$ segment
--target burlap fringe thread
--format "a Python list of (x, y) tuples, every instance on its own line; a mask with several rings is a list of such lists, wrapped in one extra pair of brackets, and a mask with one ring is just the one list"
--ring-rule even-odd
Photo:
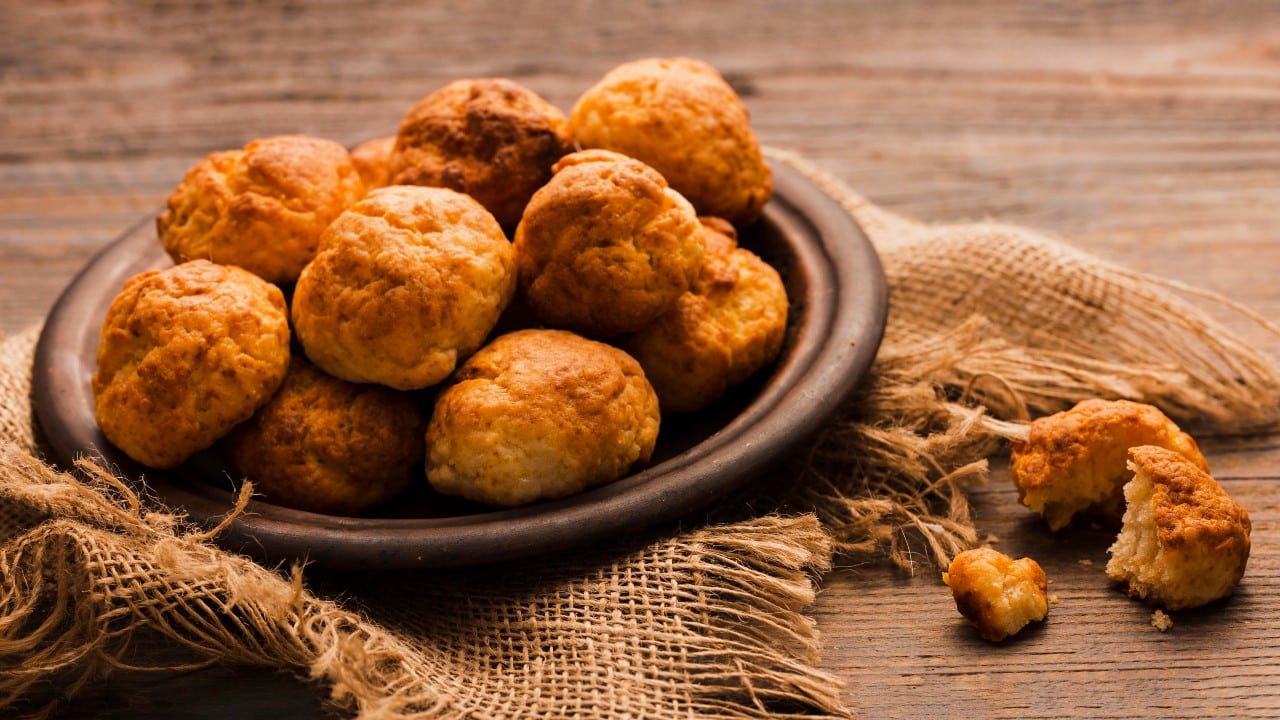
[[(288, 577), (218, 550), (176, 516), (151, 509), (110, 473), (84, 466), (82, 483), (35, 460), (28, 396), (30, 337), (4, 343), (5, 356), (26, 355), (0, 376), (7, 404), (0, 420), (5, 448), (0, 457), (0, 697), (12, 703), (48, 673), (73, 670), (73, 686), (129, 665), (131, 644), (144, 631), (166, 636), (200, 663), (223, 662), (289, 668), (329, 686), (335, 702), (365, 718), (612, 716), (732, 718), (847, 717), (838, 680), (817, 669), (817, 633), (802, 611), (813, 601), (814, 579), (830, 567), (833, 548), (845, 554), (885, 554), (903, 568), (927, 557), (940, 564), (976, 540), (963, 486), (986, 478), (986, 458), (1005, 440), (1025, 433), (1024, 420), (1094, 395), (1152, 401), (1187, 425), (1229, 432), (1274, 427), (1280, 417), (1280, 376), (1272, 364), (1168, 290), (1183, 288), (1117, 268), (1028, 230), (991, 224), (928, 227), (884, 212), (795, 155), (771, 149), (772, 160), (791, 164), (823, 185), (855, 216), (879, 249), (891, 290), (890, 325), (870, 378), (827, 430), (792, 466), (792, 490), (750, 498), (750, 506), (795, 512), (703, 527), (612, 559), (558, 560), (532, 577), (481, 581), (413, 574), (397, 607), (411, 601), (431, 609), (394, 632), (306, 591), (296, 568)], [(1265, 320), (1220, 298), (1190, 291), (1242, 312), (1280, 336)]]
[[(21, 659), (20, 665), (8, 663), (0, 683), (0, 702), (7, 706), (51, 673), (79, 668), (66, 693), (73, 694), (85, 683), (119, 669), (143, 669), (129, 661), (135, 634), (144, 628), (191, 652), (192, 668), (215, 662), (294, 670), (329, 686), (334, 703), (357, 710), (361, 718), (550, 717), (584, 703), (571, 682), (520, 707), (518, 696), (504, 700), (499, 693), (475, 695), (476, 688), (493, 688), (492, 667), (466, 667), (473, 661), (424, 641), (407, 642), (356, 614), (304, 592), (299, 566), (286, 578), (247, 559), (225, 553), (206, 542), (213, 531), (195, 532), (174, 515), (146, 511), (135, 494), (112, 475), (83, 463), (80, 483), (11, 447), (0, 456), (0, 498), (47, 518), (7, 544), (0, 553), (0, 657)], [(814, 601), (814, 577), (827, 570), (831, 544), (812, 515), (793, 518), (770, 516), (731, 527), (691, 532), (675, 543), (657, 543), (592, 574), (604, 576), (648, 565), (663, 568), (664, 581), (688, 594), (660, 608), (678, 623), (651, 623), (641, 637), (655, 656), (608, 681), (639, 685), (653, 706), (630, 705), (636, 698), (606, 686), (625, 714), (722, 718), (790, 716), (789, 708), (807, 708), (801, 716), (840, 714), (839, 682), (813, 669), (817, 662), (814, 626), (799, 611)], [(585, 639), (610, 633), (608, 628), (574, 628), (554, 614), (542, 619), (551, 633), (567, 629)], [(479, 608), (495, 601), (480, 584), (467, 588)], [(534, 599), (508, 597), (512, 621)], [(406, 593), (403, 601), (431, 600), (429, 593)], [(538, 663), (536, 648), (525, 648), (528, 662)], [(571, 583), (549, 595), (575, 594)], [(587, 677), (582, 686), (598, 685), (601, 679)], [(514, 703), (505, 713), (495, 706)], [(626, 583), (608, 582), (615, 591)]]
[(1270, 431), (1280, 426), (1280, 372), (1274, 363), (1171, 291), (1180, 291), (1242, 315), (1279, 338), (1280, 328), (1249, 309), (1223, 296), (1117, 267), (1028, 228), (992, 223), (925, 225), (882, 210), (798, 154), (771, 148), (765, 151), (772, 161), (788, 163), (823, 187), (853, 215), (877, 248), (890, 288), (890, 312), (885, 336), (870, 377), (797, 468), (800, 479), (788, 505), (815, 510), (844, 553), (885, 552), (894, 564), (908, 571), (923, 560), (944, 568), (954, 554), (977, 541), (963, 487), (987, 478), (987, 458), (1004, 440), (1025, 437), (1027, 419), (1067, 408), (1089, 397), (1124, 398), (1156, 404), (1185, 427), (1204, 434)]

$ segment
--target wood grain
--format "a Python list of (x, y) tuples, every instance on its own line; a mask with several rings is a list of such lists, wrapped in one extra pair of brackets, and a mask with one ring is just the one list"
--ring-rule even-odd
[[(3, 2), (0, 25), (0, 334), (38, 322), (70, 277), (107, 240), (154, 211), (188, 166), (205, 153), (269, 134), (304, 131), (348, 143), (391, 132), (411, 102), (458, 75), (513, 76), (564, 108), (609, 66), (638, 56), (689, 54), (719, 66), (745, 97), (762, 141), (802, 152), (887, 208), (936, 222), (989, 217), (1041, 227), (1129, 267), (1227, 294), (1275, 322), (1280, 309), (1280, 5), (1270, 2), (922, 2), (572, 2), (272, 2), (237, 4), (83, 0), (51, 3)], [(1034, 555), (1044, 564), (1059, 600), (1046, 626), (999, 648), (980, 641), (964, 626), (932, 569), (908, 578), (876, 564), (842, 568), (829, 579), (814, 612), (825, 639), (824, 664), (849, 681), (848, 703), (865, 717), (1276, 717), (1280, 709), (1280, 439), (1212, 438), (1204, 447), (1224, 484), (1254, 516), (1254, 556), (1240, 594), (1221, 606), (1174, 615), (1174, 628), (1164, 635), (1150, 627), (1150, 611), (1108, 586), (1102, 570), (1108, 538), (1098, 531), (1050, 535), (1018, 507), (1002, 471), (975, 494), (978, 525), (1008, 553)], [(131, 716), (183, 716), (167, 699), (230, 685), (265, 701), (281, 691), (269, 676), (254, 686), (228, 670), (213, 683), (206, 674), (109, 687), (68, 707), (66, 717), (88, 717), (133, 702)], [(1251, 342), (1280, 358), (1280, 339), (1233, 312), (1209, 309)], [(276, 717), (311, 717), (318, 711), (305, 703)]]

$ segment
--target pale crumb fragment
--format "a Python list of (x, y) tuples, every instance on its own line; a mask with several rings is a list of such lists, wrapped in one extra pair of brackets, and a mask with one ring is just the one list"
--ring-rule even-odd
[(1001, 542), (1001, 540), (998, 536), (993, 533), (988, 533), (983, 542), (988, 545), (996, 544)]
[(1178, 454), (1158, 447), (1140, 446), (1128, 451), (1134, 478), (1123, 488), (1126, 505), (1121, 532), (1108, 551), (1111, 556), (1106, 568), (1109, 579), (1127, 586), (1128, 594), (1168, 611), (1197, 607), (1231, 596), (1245, 571), (1251, 548), (1251, 522), (1246, 510), (1237, 504), (1212, 476)]
[(1077, 561), (1080, 566), (1088, 568), (1093, 566), (1094, 562), (1090, 559), (1081, 559)]
[(1048, 600), (1050, 605), (1056, 605), (1060, 603), (1059, 597), (1055, 594), (1051, 594), (1053, 595), (1049, 595)]
[(1162, 633), (1167, 632), (1173, 625), (1173, 621), (1170, 616), (1160, 609), (1156, 609), (1152, 616), (1151, 625)]

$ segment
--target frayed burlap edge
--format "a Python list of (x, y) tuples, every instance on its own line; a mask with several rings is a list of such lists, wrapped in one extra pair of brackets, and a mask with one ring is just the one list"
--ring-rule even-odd
[(38, 438), (37, 423), (30, 398), (35, 347), (41, 326), (33, 326), (11, 337), (0, 339), (0, 367), (8, 371), (0, 373), (0, 401), (7, 401), (0, 413), (0, 441), (7, 440), (27, 452), (36, 453)]
[[(332, 701), (364, 718), (441, 718), (492, 717), (501, 698), (477, 697), (449, 654), (398, 637), (361, 616), (305, 591), (299, 566), (287, 577), (210, 545), (210, 532), (193, 531), (174, 514), (148, 511), (131, 490), (111, 474), (82, 463), (80, 480), (53, 470), (10, 444), (0, 452), (0, 502), (19, 505), (47, 519), (0, 547), (0, 658), (22, 658), (0, 675), (0, 705), (7, 705), (51, 673), (78, 670), (65, 694), (119, 669), (175, 669), (140, 667), (129, 659), (133, 636), (142, 628), (188, 650), (196, 660), (188, 668), (215, 662), (288, 669), (330, 687)], [(679, 648), (679, 677), (655, 675), (651, 692), (669, 694), (652, 707), (617, 707), (622, 716), (668, 717), (681, 715), (706, 718), (845, 717), (840, 681), (817, 669), (817, 628), (800, 612), (814, 601), (814, 578), (829, 569), (831, 542), (812, 516), (768, 516), (730, 526), (709, 527), (654, 544), (615, 561), (611, 570), (622, 574), (641, 561), (661, 566), (674, 576), (691, 578), (684, 606), (672, 605), (668, 611), (685, 616), (688, 632), (646, 639)], [(542, 717), (556, 709), (532, 697), (510, 717)], [(614, 673), (614, 666), (580, 670)]]
[[(868, 379), (793, 469), (797, 482), (783, 498), (788, 507), (814, 510), (836, 540), (838, 552), (852, 554), (883, 552), (898, 567), (911, 571), (923, 560), (945, 569), (954, 553), (975, 545), (976, 533), (963, 488), (987, 480), (988, 457), (1007, 440), (1026, 437), (1025, 421), (1092, 397), (1123, 398), (1155, 404), (1177, 420), (1202, 432), (1262, 432), (1280, 427), (1280, 371), (1274, 362), (1170, 291), (1179, 291), (1239, 313), (1277, 337), (1280, 328), (1243, 306), (1217, 294), (1120, 268), (1029, 229), (999, 224), (925, 225), (882, 210), (806, 159), (782, 149), (767, 148), (769, 159), (790, 165), (822, 187), (855, 217), (880, 254), (890, 289), (890, 311), (884, 339)], [(1051, 324), (1058, 314), (1069, 319), (1067, 326)]]

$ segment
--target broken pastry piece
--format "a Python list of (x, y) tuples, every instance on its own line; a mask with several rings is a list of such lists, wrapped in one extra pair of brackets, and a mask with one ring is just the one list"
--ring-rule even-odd
[(1031, 621), (1042, 621), (1048, 614), (1047, 580), (1044, 571), (1034, 559), (1026, 558), (1016, 560), (991, 548), (978, 548), (959, 553), (943, 576), (943, 581), (951, 588), (958, 610), (978, 631), (981, 637), (992, 642), (998, 642), (1018, 632)]
[(1111, 401), (1090, 398), (1069, 410), (1038, 419), (1031, 423), (1028, 440), (1013, 443), (1010, 472), (1021, 503), (1044, 516), (1051, 530), (1058, 530), (1068, 525), (1077, 513), (1089, 511), (1118, 521), (1124, 506), (1122, 487), (1133, 476), (1126, 466), (1128, 449), (1142, 445), (1154, 445), (1179, 453), (1201, 470), (1208, 472), (1209, 468), (1195, 441), (1154, 406), (1123, 400)]
[(1170, 610), (1197, 607), (1231, 595), (1244, 573), (1250, 551), (1251, 522), (1246, 511), (1233, 501), (1215, 480), (1199, 466), (1178, 453), (1154, 446), (1142, 446), (1129, 450), (1129, 465), (1134, 477), (1123, 487), (1126, 506), (1121, 533), (1109, 550), (1108, 578), (1127, 585), (1129, 595)]

